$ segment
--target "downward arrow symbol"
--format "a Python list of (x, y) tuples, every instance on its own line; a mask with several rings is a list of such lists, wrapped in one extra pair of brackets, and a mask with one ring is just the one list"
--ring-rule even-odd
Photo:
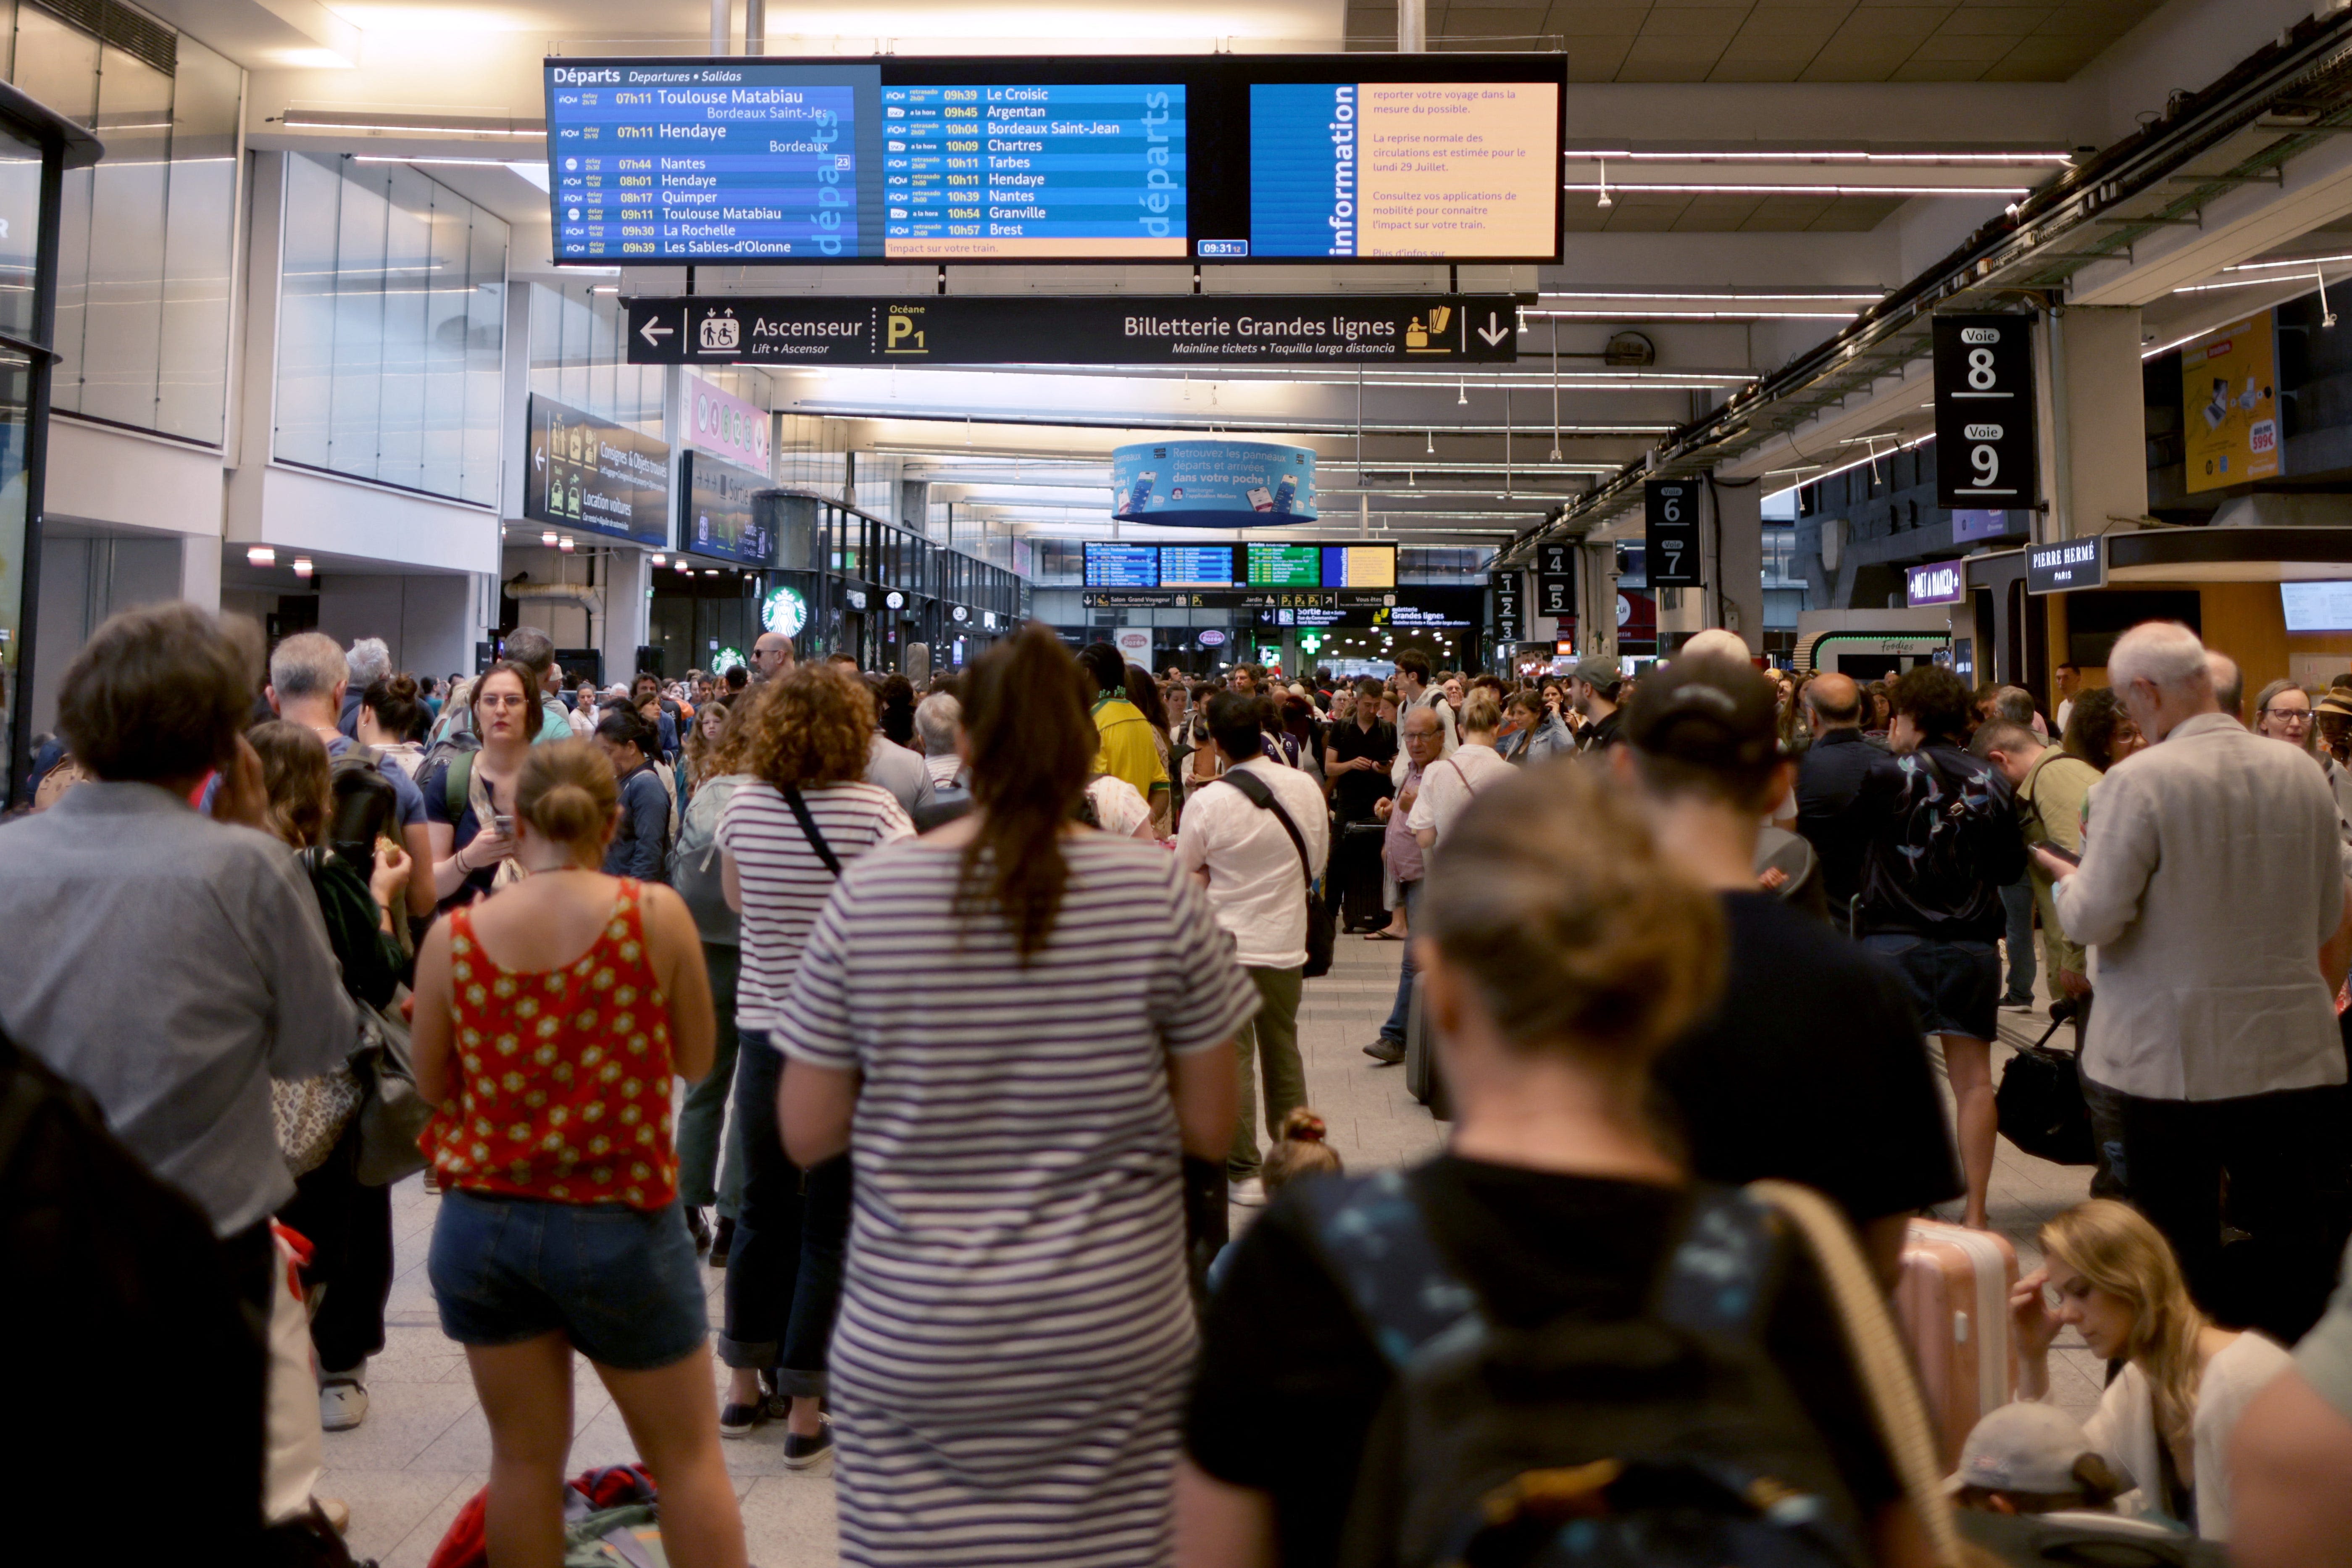
[(1497, 312), (1489, 311), (1489, 327), (1478, 330), (1478, 335), (1491, 346), (1498, 345), (1510, 330), (1500, 325)]

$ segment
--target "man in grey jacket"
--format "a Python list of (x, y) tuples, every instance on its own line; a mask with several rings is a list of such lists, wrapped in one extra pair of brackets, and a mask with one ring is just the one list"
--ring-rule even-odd
[[(2346, 1057), (2320, 950), (2336, 940), (2347, 904), (2333, 802), (2323, 778), (2292, 750), (2251, 735), (2219, 709), (2203, 647), (2179, 623), (2147, 623), (2119, 638), (2108, 663), (2110, 681), (2150, 745), (2111, 769), (2094, 790), (2080, 868), (2037, 848), (2067, 934), (2093, 949), (2096, 996), (2082, 1053), (2084, 1073), (2117, 1097), (2123, 1159), (2117, 1172), (2131, 1200), (2171, 1241), (2197, 1301), (2226, 1323), (2257, 1325), (2289, 1344), (2317, 1319), (2332, 1284), (2346, 1199), (2342, 1106)], [(2246, 1237), (2223, 1258), (2224, 1224)]]

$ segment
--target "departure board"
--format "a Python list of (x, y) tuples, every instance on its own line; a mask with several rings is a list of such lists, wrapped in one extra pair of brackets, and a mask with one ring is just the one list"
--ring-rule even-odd
[(1322, 586), (1318, 547), (1312, 544), (1297, 544), (1250, 542), (1246, 544), (1247, 583), (1249, 587), (1316, 588)]
[(1090, 543), (1084, 545), (1084, 574), (1086, 587), (1155, 589), (1160, 586), (1159, 552), (1154, 546)]
[(1160, 547), (1160, 587), (1174, 589), (1227, 589), (1240, 585), (1242, 579), (1236, 575), (1234, 545)]
[[(1248, 260), (1254, 257), (1354, 260), (1558, 261), (1566, 72), (1559, 55), (1137, 57), (1133, 58), (549, 58), (544, 65), (555, 260), (562, 264), (769, 262)], [(1337, 61), (1354, 80), (1331, 81)]]
[(1326, 545), (1321, 547), (1321, 586), (1329, 589), (1387, 589), (1396, 587), (1396, 547), (1391, 544), (1370, 545)]

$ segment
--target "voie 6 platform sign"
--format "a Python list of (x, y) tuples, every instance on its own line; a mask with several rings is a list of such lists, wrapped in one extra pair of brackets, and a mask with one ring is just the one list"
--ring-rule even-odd
[(1937, 505), (1952, 510), (2029, 510), (2038, 504), (2038, 454), (2031, 319), (2021, 315), (1937, 315), (1933, 321), (1933, 391), (1937, 440)]

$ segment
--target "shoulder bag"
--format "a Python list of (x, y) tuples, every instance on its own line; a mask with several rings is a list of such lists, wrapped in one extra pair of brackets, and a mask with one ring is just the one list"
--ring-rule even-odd
[(1306, 979), (1327, 975), (1332, 967), (1336, 942), (1333, 916), (1318, 889), (1318, 877), (1298, 828), (1262, 779), (1237, 769), (1223, 775), (1222, 781), (1236, 788), (1259, 809), (1270, 811), (1292, 839), (1306, 879), (1307, 957), (1302, 974)]

